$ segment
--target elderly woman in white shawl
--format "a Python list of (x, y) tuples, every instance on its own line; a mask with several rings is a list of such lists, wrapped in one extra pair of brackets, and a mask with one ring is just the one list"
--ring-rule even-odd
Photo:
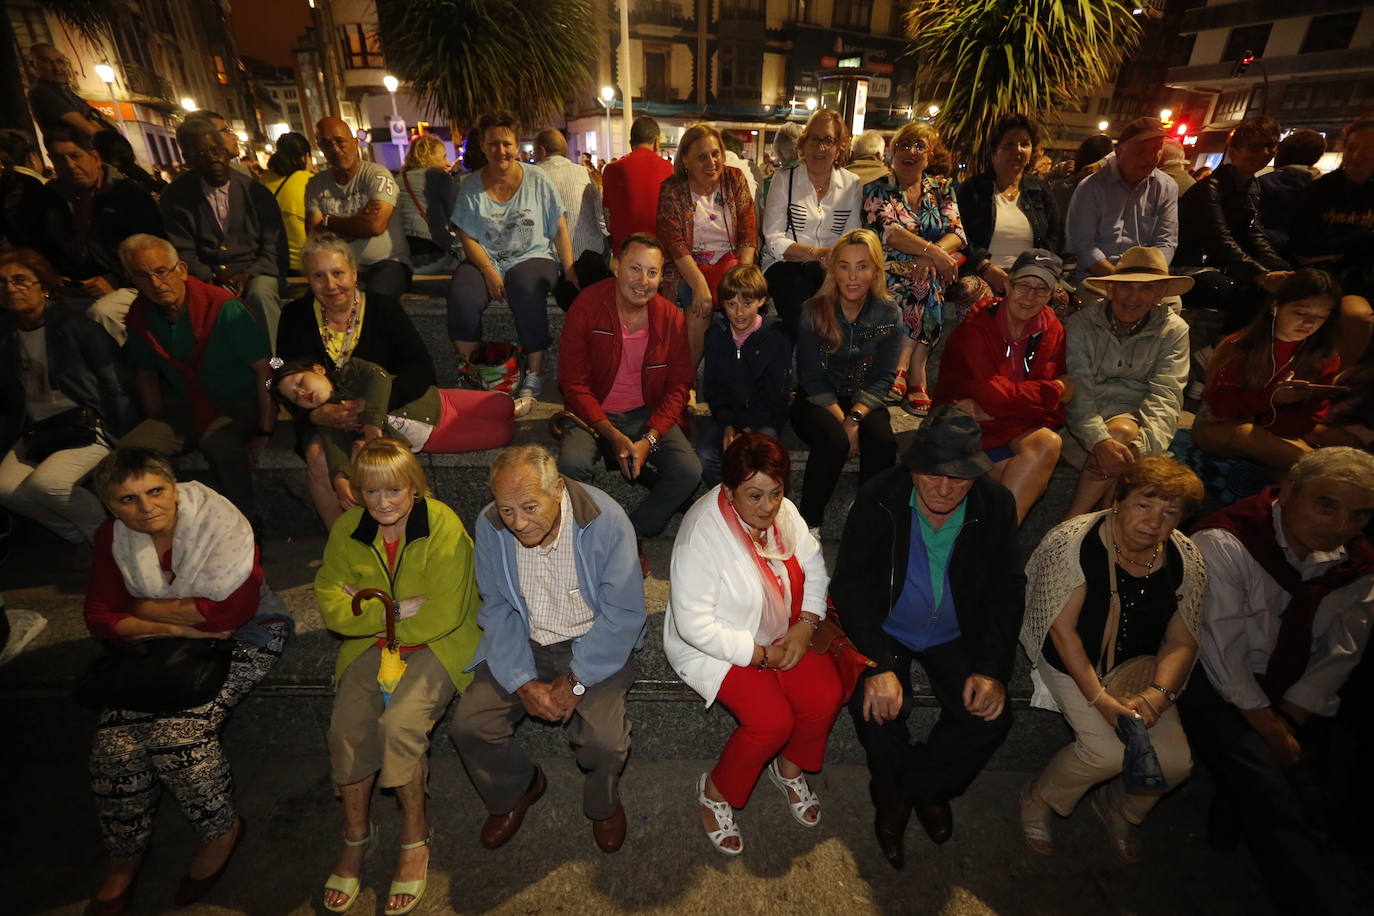
[(1125, 745), (1116, 730), (1120, 717), (1133, 717), (1146, 726), (1165, 783), (1171, 787), (1189, 776), (1191, 753), (1174, 704), (1194, 665), (1206, 577), (1202, 556), (1191, 540), (1175, 529), (1202, 497), (1203, 485), (1192, 471), (1164, 454), (1139, 458), (1118, 478), (1113, 508), (1067, 519), (1048, 534), (1029, 560), (1025, 616), (1020, 640), (1034, 666), (1035, 693), (1031, 705), (1061, 710), (1075, 734), (1075, 741), (1058, 752), (1042, 772), (1023, 789), (1020, 803), (1024, 840), (1037, 854), (1052, 855), (1051, 812), (1068, 817), (1083, 794), (1099, 783), (1108, 782), (1090, 802), (1106, 829), (1113, 851), (1123, 862), (1136, 863), (1143, 857), (1135, 830), (1163, 793), (1128, 793), (1121, 778)]
[(261, 680), (279, 656), (293, 628), (289, 612), (267, 588), (250, 524), (227, 499), (198, 482), (178, 484), (167, 458), (149, 449), (120, 449), (105, 457), (94, 471), (97, 491), (114, 517), (97, 528), (84, 612), (92, 635), (116, 645), (161, 638), (229, 641), (228, 675), (210, 700), (194, 707), (164, 713), (105, 707), (98, 722), (89, 763), (101, 831), (109, 858), (102, 885), (85, 912), (113, 915), (125, 911), (151, 839), (153, 820), (161, 788), (169, 790), (201, 840), (176, 891), (175, 904), (183, 907), (203, 897), (220, 877), (246, 830), (233, 802), (232, 776), (217, 736), (231, 709)]
[(828, 578), (819, 544), (784, 491), (791, 472), (788, 451), (776, 438), (753, 432), (736, 437), (722, 457), (722, 484), (708, 491), (689, 509), (676, 536), (672, 558), (673, 588), (665, 626), (665, 653), (674, 670), (710, 704), (721, 701), (739, 722), (712, 771), (699, 777), (698, 798), (703, 828), (716, 850), (733, 857), (744, 849), (734, 810), (746, 804), (762, 772), (783, 793), (794, 821), (813, 828), (821, 817), (820, 801), (806, 780), (806, 773), (821, 770), (828, 736), (845, 697), (834, 662), (809, 648), (812, 636), (825, 615)]

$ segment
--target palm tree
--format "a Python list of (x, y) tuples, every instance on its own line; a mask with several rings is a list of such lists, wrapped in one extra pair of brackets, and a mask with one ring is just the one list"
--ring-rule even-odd
[[(20, 48), (8, 15), (0, 10), (0, 126), (28, 130), (31, 125), (19, 62), (27, 56), (28, 48)], [(67, 27), (78, 32), (93, 46), (99, 46), (113, 23), (119, 6), (116, 0), (36, 0), (36, 4), (42, 12), (55, 17)]]
[(394, 75), (410, 83), (411, 93), (459, 126), (470, 127), (484, 113), (499, 110), (511, 111), (523, 124), (534, 125), (563, 110), (566, 100), (592, 83), (605, 14), (603, 4), (590, 0), (394, 0), (377, 4), (385, 57)]
[(1138, 4), (1127, 0), (914, 0), (904, 17), (905, 31), (919, 65), (922, 85), (946, 87), (935, 124), (947, 146), (971, 162), (980, 162), (993, 121), (1004, 112), (1019, 112), (1054, 124), (1058, 109), (1077, 105), (1084, 91), (1112, 79), (1121, 61), (1139, 42), (1141, 29), (1132, 11)]

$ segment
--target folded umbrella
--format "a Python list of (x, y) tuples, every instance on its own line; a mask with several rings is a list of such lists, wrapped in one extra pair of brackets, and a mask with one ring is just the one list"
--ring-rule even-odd
[(362, 601), (376, 599), (383, 603), (386, 634), (386, 643), (382, 650), (377, 678), (383, 697), (384, 706), (388, 705), (393, 694), (406, 670), (406, 662), (402, 659), (395, 633), (397, 606), (393, 598), (383, 590), (375, 588), (359, 590), (352, 598), (352, 609), (355, 616), (362, 615)]

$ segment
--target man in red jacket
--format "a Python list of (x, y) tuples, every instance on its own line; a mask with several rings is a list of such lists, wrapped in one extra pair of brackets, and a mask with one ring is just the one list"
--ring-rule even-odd
[(598, 454), (609, 463), (613, 460), (627, 480), (640, 480), (651, 490), (629, 517), (640, 540), (660, 534), (674, 511), (694, 492), (701, 478), (701, 464), (679, 424), (695, 374), (681, 311), (657, 293), (664, 261), (663, 249), (654, 237), (637, 232), (624, 240), (612, 265), (615, 276), (586, 287), (570, 307), (560, 339), (558, 378), (566, 409), (595, 432), (595, 437), (580, 427), (567, 430), (558, 461), (559, 472), (575, 480), (590, 484)]

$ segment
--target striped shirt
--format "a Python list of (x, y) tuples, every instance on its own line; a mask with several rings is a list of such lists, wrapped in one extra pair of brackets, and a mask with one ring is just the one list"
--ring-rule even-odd
[(570, 497), (565, 488), (560, 511), (561, 519), (557, 535), (550, 545), (527, 548), (520, 544), (516, 552), (519, 585), (530, 615), (530, 638), (542, 646), (580, 637), (592, 627), (594, 612), (582, 595), (576, 569), (575, 544), (572, 533), (573, 517)]
[(819, 200), (803, 164), (790, 169), (780, 170), (773, 178), (764, 210), (763, 229), (764, 244), (763, 270), (783, 259), (787, 249), (794, 243), (809, 247), (829, 248), (847, 231), (861, 227), (862, 184), (858, 176), (844, 169), (834, 170), (824, 197)]

